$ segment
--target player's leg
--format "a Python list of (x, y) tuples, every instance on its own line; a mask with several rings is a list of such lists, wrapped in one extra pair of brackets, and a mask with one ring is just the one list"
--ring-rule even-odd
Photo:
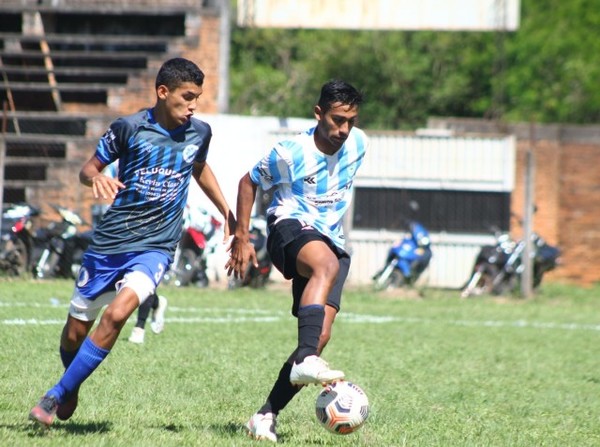
[(157, 294), (153, 294), (147, 299), (139, 305), (137, 315), (137, 319), (136, 323), (128, 340), (133, 343), (141, 344), (144, 343), (145, 329), (145, 325), (147, 320), (154, 305), (154, 298)]
[[(95, 319), (89, 321), (76, 319), (72, 315), (68, 315), (67, 322), (62, 331), (60, 345), (60, 354), (61, 360), (66, 371), (75, 357), (80, 347), (94, 324)], [(62, 404), (58, 405), (56, 412), (56, 416), (61, 420), (68, 420), (74, 412), (78, 404), (78, 398), (79, 386), (71, 394), (65, 397)]]
[(341, 300), (343, 288), (348, 275), (351, 261), (350, 257), (345, 253), (338, 253), (340, 256), (338, 260), (339, 264), (338, 274), (334, 284), (328, 296), (324, 319), (318, 347), (318, 355), (320, 355), (331, 338), (333, 324), (338, 313), (341, 307)]
[[(293, 363), (296, 358), (298, 349), (296, 348), (282, 367), (275, 383), (265, 403), (258, 412), (262, 414), (272, 413), (276, 416), (293, 398), (301, 388), (301, 386), (292, 385), (289, 379), (291, 370)], [(332, 327), (341, 305), (342, 290), (349, 271), (350, 261), (349, 257), (345, 256), (339, 259), (339, 271), (334, 285), (328, 296), (325, 308), (325, 316), (323, 322), (323, 326), (318, 346), (318, 354), (320, 355), (330, 339), (332, 331)], [(292, 282), (292, 291), (294, 302), (292, 309), (292, 313), (296, 316), (303, 293), (308, 282), (308, 278), (296, 277)]]
[(152, 298), (153, 298), (153, 302), (152, 309), (153, 307), (151, 326), (152, 331), (156, 334), (158, 334), (162, 332), (164, 328), (165, 318), (165, 313), (168, 303), (166, 297), (159, 295), (155, 293)]
[(70, 364), (57, 384), (47, 392), (37, 405), (30, 411), (30, 418), (47, 427), (51, 425), (55, 414), (63, 420), (68, 419), (75, 410), (78, 400), (78, 394), (81, 384), (87, 379), (106, 357), (114, 344), (123, 325), (137, 307), (139, 302), (137, 296), (131, 288), (123, 288), (116, 296), (113, 302), (109, 304), (101, 318), (98, 326), (89, 336), (85, 337)]
[(302, 245), (298, 252), (296, 259), (296, 267), (297, 275), (308, 279), (300, 300), (297, 313), (298, 323), (298, 351), (290, 375), (290, 381), (296, 385), (316, 383), (329, 383), (344, 378), (344, 372), (330, 369), (326, 362), (318, 356), (319, 343), (323, 329), (325, 314), (325, 305), (328, 296), (336, 280), (339, 269), (339, 260), (328, 244), (321, 240), (312, 240)]
[[(124, 255), (118, 262), (126, 263), (122, 271), (127, 271), (122, 280), (117, 283), (118, 293), (103, 293), (98, 296), (98, 291), (107, 290), (108, 286), (115, 283), (119, 270), (111, 267), (91, 269), (96, 275), (87, 275), (84, 282), (80, 276), (71, 304), (70, 316), (77, 320), (88, 321), (95, 320), (101, 308), (108, 304), (96, 329), (85, 338), (64, 374), (56, 385), (48, 391), (30, 413), (30, 418), (46, 426), (50, 425), (59, 407), (68, 403), (77, 392), (80, 386), (99, 365), (110, 352), (124, 324), (140, 303), (153, 293), (157, 285), (155, 281), (160, 280), (161, 276), (159, 272), (163, 272), (168, 262), (166, 255), (160, 254), (154, 258), (152, 253), (138, 255)], [(87, 300), (86, 295), (96, 298)], [(68, 339), (71, 331), (66, 331)], [(84, 267), (86, 262), (84, 257)]]
[[(76, 288), (73, 295), (67, 321), (61, 334), (60, 351), (61, 360), (66, 371), (60, 381), (63, 381), (69, 370), (83, 350), (88, 333), (103, 305), (107, 304), (114, 297), (114, 293), (101, 296), (93, 300), (84, 299)], [(49, 426), (52, 422), (55, 414), (62, 420), (70, 418), (77, 406), (78, 400), (79, 384), (58, 390), (56, 390), (57, 385), (48, 391), (30, 412), (29, 418), (45, 426)]]

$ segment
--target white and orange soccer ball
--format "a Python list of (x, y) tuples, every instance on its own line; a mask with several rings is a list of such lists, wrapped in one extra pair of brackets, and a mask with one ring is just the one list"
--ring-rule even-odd
[(339, 381), (326, 386), (316, 399), (316, 415), (318, 420), (328, 431), (338, 434), (349, 434), (359, 429), (367, 419), (369, 414), (369, 404), (368, 399), (364, 391), (354, 383), (346, 381)]

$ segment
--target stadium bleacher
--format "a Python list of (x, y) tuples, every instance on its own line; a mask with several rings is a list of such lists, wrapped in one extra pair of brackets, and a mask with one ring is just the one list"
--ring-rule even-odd
[(4, 202), (28, 201), (33, 197), (41, 198), (52, 191), (57, 195), (66, 185), (60, 180), (92, 152), (100, 132), (114, 116), (125, 112), (114, 104), (135, 104), (153, 83), (157, 67), (167, 58), (180, 55), (190, 48), (198, 46), (200, 16), (214, 5), (209, 1), (182, 0), (177, 2), (154, 0), (105, 1), (85, 0), (3, 0), (0, 6), (0, 102), (3, 108), (2, 130), (5, 149)]

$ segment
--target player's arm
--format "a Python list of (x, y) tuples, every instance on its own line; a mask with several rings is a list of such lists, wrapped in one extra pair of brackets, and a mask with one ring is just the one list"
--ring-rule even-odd
[(234, 233), (236, 226), (236, 220), (222, 192), (216, 177), (208, 164), (205, 162), (194, 162), (193, 176), (201, 189), (216, 207), (223, 216), (225, 220), (224, 237), (224, 241), (228, 240), (230, 235)]
[(225, 266), (229, 275), (233, 273), (237, 277), (243, 277), (246, 271), (248, 262), (252, 262), (256, 267), (258, 264), (254, 248), (249, 237), (249, 229), (251, 213), (255, 199), (257, 189), (257, 185), (251, 179), (248, 172), (240, 181), (238, 187), (238, 192), (236, 214), (238, 220), (236, 229), (230, 247), (230, 258)]
[(102, 174), (102, 171), (107, 165), (95, 156), (94, 154), (83, 166), (79, 174), (80, 181), (84, 186), (92, 187), (94, 198), (110, 199), (114, 199), (119, 190), (120, 189), (125, 188), (125, 185), (117, 179)]

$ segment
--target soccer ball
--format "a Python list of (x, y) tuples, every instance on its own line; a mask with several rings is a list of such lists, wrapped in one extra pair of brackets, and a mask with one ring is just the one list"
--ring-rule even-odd
[(316, 400), (316, 415), (318, 420), (328, 431), (338, 434), (349, 434), (357, 430), (363, 425), (367, 418), (369, 413), (369, 404), (367, 396), (359, 386), (347, 381), (340, 381), (327, 385), (325, 388), (318, 396)]

